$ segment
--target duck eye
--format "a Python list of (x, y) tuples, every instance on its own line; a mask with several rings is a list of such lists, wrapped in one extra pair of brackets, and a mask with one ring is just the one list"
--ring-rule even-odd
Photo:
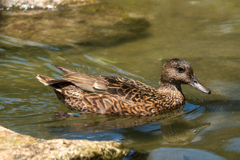
[(177, 69), (179, 73), (182, 73), (186, 70), (182, 67), (178, 67)]

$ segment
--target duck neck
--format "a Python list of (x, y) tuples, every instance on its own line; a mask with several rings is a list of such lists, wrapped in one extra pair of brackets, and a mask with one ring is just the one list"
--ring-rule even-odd
[(159, 90), (165, 90), (172, 91), (181, 92), (182, 94), (181, 85), (168, 83), (163, 82), (159, 82)]
[(173, 99), (174, 104), (182, 104), (185, 98), (183, 94), (181, 89), (181, 85), (168, 83), (159, 82), (159, 88), (158, 90), (159, 92), (162, 96), (166, 96), (171, 97), (172, 101)]

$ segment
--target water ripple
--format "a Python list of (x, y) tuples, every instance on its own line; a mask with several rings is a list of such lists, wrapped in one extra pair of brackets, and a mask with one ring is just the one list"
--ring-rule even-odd
[(0, 37), (5, 39), (9, 41), (1, 40), (0, 41), (1, 42), (5, 44), (11, 45), (16, 47), (20, 47), (23, 48), (24, 46), (25, 45), (37, 47), (48, 49), (55, 50), (61, 50), (57, 47), (46, 45), (39, 43), (27, 40), (23, 40), (16, 38), (8, 36), (1, 34), (0, 33)]
[(123, 70), (122, 69), (110, 64), (108, 64), (105, 62), (99, 59), (94, 58), (85, 54), (84, 55), (85, 57), (90, 60), (96, 63), (101, 65), (106, 66), (109, 68), (110, 68), (115, 71), (125, 75), (133, 76), (134, 77), (139, 78), (146, 81), (144, 78), (138, 75), (131, 73), (128, 72)]
[(233, 151), (240, 152), (240, 137), (236, 137), (238, 138), (233, 138), (227, 141), (230, 143), (230, 144), (226, 146), (226, 149), (225, 150), (229, 151)]

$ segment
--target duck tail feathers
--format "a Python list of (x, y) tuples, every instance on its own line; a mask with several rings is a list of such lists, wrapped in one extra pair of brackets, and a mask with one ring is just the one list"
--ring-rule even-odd
[(52, 84), (48, 82), (55, 79), (49, 77), (38, 74), (36, 77), (39, 81), (45, 85), (49, 85)]

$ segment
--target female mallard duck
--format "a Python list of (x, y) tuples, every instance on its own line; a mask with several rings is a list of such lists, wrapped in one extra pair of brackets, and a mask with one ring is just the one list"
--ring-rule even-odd
[(40, 82), (53, 88), (57, 96), (68, 108), (88, 113), (108, 114), (115, 115), (131, 115), (144, 116), (165, 113), (178, 108), (182, 106), (184, 102), (184, 96), (181, 90), (181, 84), (188, 84), (202, 92), (210, 94), (210, 90), (201, 85), (194, 75), (193, 70), (189, 63), (183, 60), (177, 59), (172, 59), (167, 62), (163, 66), (158, 89), (147, 85), (136, 80), (113, 76), (99, 76), (87, 75), (82, 73), (78, 73), (66, 68), (55, 65), (54, 66), (62, 71), (66, 74), (60, 79), (55, 79), (41, 75), (37, 75), (37, 77)]

